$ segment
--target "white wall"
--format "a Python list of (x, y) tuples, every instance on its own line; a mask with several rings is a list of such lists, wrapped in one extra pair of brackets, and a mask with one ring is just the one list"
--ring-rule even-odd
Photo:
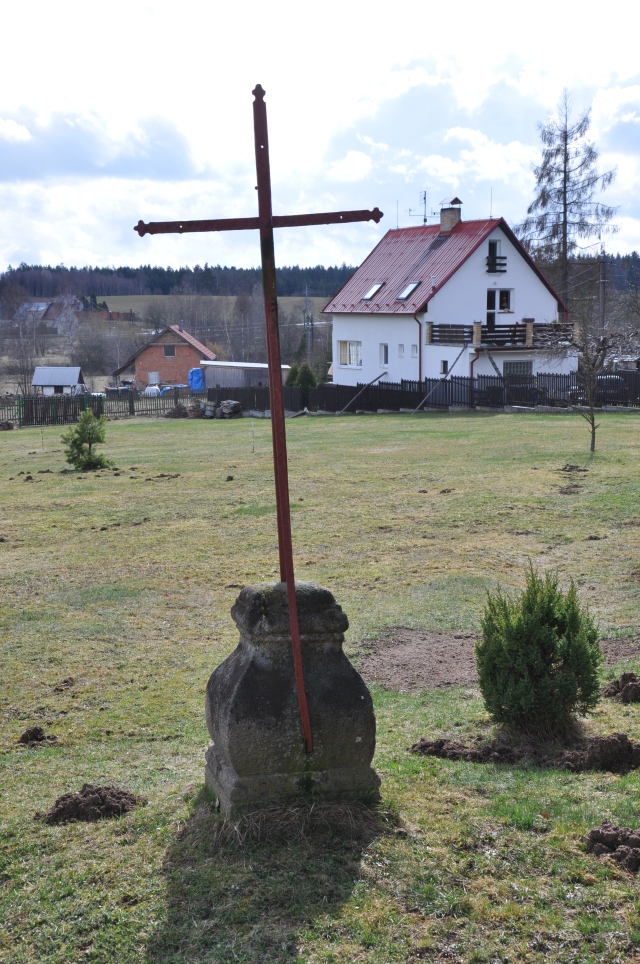
[[(536, 323), (549, 323), (558, 319), (557, 301), (501, 230), (497, 228), (491, 234), (436, 294), (429, 303), (425, 319), (435, 324), (460, 324), (469, 325), (476, 321), (486, 322), (487, 289), (510, 289), (512, 293), (512, 313), (496, 313), (496, 325), (512, 324), (525, 318), (533, 318)], [(506, 272), (499, 274), (488, 273), (485, 267), (490, 240), (499, 240), (501, 254), (507, 257)]]
[[(399, 383), (402, 379), (417, 380), (419, 376), (419, 359), (411, 357), (412, 345), (416, 346), (419, 356), (419, 328), (412, 315), (397, 315), (333, 314), (333, 380), (335, 384), (353, 385), (370, 381), (386, 370), (385, 380)], [(362, 368), (340, 366), (339, 341), (362, 341)], [(388, 344), (388, 364), (386, 368), (380, 364), (380, 347), (381, 342)], [(398, 349), (401, 343), (404, 347), (404, 357), (400, 359)], [(424, 342), (424, 326), (422, 326), (422, 341)]]

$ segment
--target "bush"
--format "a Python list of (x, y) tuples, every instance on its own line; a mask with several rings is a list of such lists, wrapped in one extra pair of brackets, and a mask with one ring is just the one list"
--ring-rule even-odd
[(300, 368), (297, 362), (293, 362), (287, 375), (285, 381), (285, 386), (291, 387), (296, 386)]
[(108, 467), (112, 464), (104, 455), (95, 452), (93, 446), (104, 443), (106, 438), (106, 419), (104, 414), (97, 420), (91, 410), (85, 410), (80, 416), (76, 425), (69, 428), (61, 437), (65, 447), (66, 461), (78, 469), (85, 471)]
[(300, 366), (296, 382), (296, 384), (302, 388), (302, 404), (304, 407), (308, 406), (309, 400), (309, 388), (316, 387), (317, 382), (313, 371), (307, 362), (303, 362)]
[(476, 645), (476, 657), (481, 689), (486, 707), (494, 722), (506, 724), (514, 729), (562, 731), (575, 713), (583, 714), (593, 709), (600, 697), (597, 671), (602, 659), (596, 628), (588, 612), (581, 609), (574, 583), (565, 596), (558, 588), (557, 576), (549, 574), (542, 578), (530, 567), (527, 575), (526, 588), (516, 600), (507, 599), (499, 590), (494, 594), (489, 593), (482, 621), (482, 641)]

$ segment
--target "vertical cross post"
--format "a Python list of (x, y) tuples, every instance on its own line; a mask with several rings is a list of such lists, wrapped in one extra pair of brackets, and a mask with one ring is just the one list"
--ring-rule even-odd
[(259, 221), (269, 383), (280, 566), (281, 581), (286, 583), (297, 694), (306, 751), (311, 753), (313, 748), (310, 721), (305, 690), (295, 587), (291, 526), (283, 389), (279, 334), (271, 191), (266, 107), (263, 88), (258, 84), (252, 93), (255, 99), (253, 104)]

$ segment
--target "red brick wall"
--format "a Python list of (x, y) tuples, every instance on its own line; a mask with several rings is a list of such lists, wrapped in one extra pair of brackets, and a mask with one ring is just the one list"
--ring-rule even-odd
[(197, 350), (184, 342), (175, 343), (175, 357), (164, 357), (164, 348), (162, 343), (157, 342), (147, 347), (135, 360), (135, 380), (138, 387), (143, 388), (148, 385), (148, 372), (159, 372), (161, 385), (180, 384), (188, 384), (188, 374), (191, 369), (199, 366), (202, 356)]

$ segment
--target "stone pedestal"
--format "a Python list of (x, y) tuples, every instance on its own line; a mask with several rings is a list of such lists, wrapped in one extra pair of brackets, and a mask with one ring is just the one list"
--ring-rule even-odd
[(206, 752), (206, 785), (218, 797), (222, 810), (229, 815), (262, 806), (305, 800), (377, 800), (380, 781), (371, 764), (375, 748), (375, 718), (369, 690), (343, 652), (344, 631), (348, 628), (348, 618), (329, 591), (315, 584), (297, 582), (296, 589), (305, 682), (313, 742), (313, 753), (305, 753), (294, 673), (286, 587), (283, 583), (244, 587), (231, 611), (240, 633), (238, 648), (211, 674), (206, 691), (206, 721), (213, 744)]

